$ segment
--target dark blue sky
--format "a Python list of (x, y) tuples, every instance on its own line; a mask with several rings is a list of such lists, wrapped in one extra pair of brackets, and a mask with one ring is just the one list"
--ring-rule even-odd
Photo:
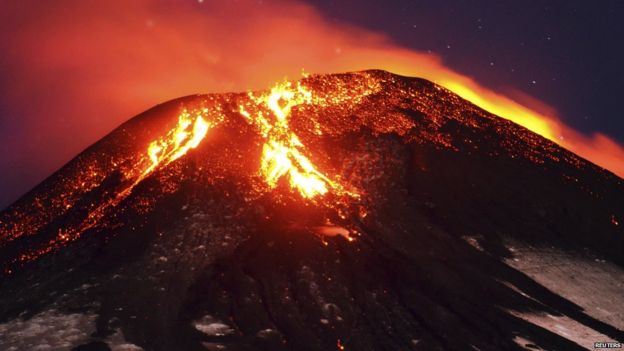
[(422, 1), (402, 1), (314, 0), (310, 1), (329, 18), (336, 21), (350, 23), (384, 33), (403, 46), (419, 50), (430, 50), (443, 58), (446, 64), (457, 71), (470, 76), (494, 90), (520, 90), (554, 107), (565, 122), (583, 133), (604, 132), (620, 142), (624, 142), (624, 117), (620, 106), (623, 99), (624, 67), (621, 62), (624, 55), (624, 1), (468, 1), (464, 0)]

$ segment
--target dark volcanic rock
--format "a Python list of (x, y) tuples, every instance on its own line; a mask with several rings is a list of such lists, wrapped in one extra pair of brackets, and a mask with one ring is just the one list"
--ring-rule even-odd
[[(623, 236), (624, 182), (619, 178), (511, 122), (492, 115), (427, 81), (373, 71), (306, 78), (301, 82), (317, 96), (360, 96), (352, 99), (294, 106), (289, 124), (306, 146), (304, 152), (321, 170), (359, 191), (361, 198), (323, 196), (319, 201), (304, 199), (283, 181), (270, 190), (258, 174), (263, 140), (241, 114), (239, 106), (250, 101), (248, 94), (197, 95), (168, 102), (132, 119), (95, 144), (0, 215), (0, 256), (6, 272), (0, 284), (0, 348), (28, 349), (44, 344), (56, 349), (171, 350), (395, 350), (572, 350), (590, 346), (595, 341), (624, 341)], [(210, 130), (198, 148), (142, 179), (124, 197), (115, 197), (131, 184), (131, 169), (142, 162), (148, 144), (174, 126), (181, 106), (201, 106), (221, 113), (224, 121)], [(357, 233), (353, 242), (342, 236), (321, 237), (317, 229), (328, 221)]]

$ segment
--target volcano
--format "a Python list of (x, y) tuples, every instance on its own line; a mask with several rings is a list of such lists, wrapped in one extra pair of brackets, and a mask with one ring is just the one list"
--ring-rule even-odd
[(377, 70), (343, 74), (307, 76), (296, 82), (284, 82), (267, 91), (187, 96), (161, 104), (126, 122), (83, 152), (0, 214), (0, 256), (3, 272), (0, 288), (0, 350), (570, 350), (593, 348), (595, 342), (614, 343), (624, 341), (624, 225), (624, 180), (512, 122), (486, 112), (434, 83)]

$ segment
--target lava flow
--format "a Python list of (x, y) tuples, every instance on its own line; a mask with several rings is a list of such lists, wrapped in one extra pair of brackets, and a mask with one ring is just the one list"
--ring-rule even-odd
[[(28, 262), (57, 249), (69, 242), (79, 239), (84, 232), (94, 227), (114, 208), (131, 194), (134, 187), (160, 166), (164, 166), (183, 156), (191, 149), (196, 148), (213, 125), (204, 119), (209, 110), (205, 108), (191, 112), (184, 108), (179, 115), (177, 125), (167, 132), (165, 136), (151, 142), (147, 151), (151, 164), (143, 170), (138, 172), (140, 175), (108, 200), (91, 209), (87, 215), (79, 224), (58, 229), (57, 234), (42, 247), (21, 254), (16, 261), (21, 262)], [(140, 166), (138, 164), (133, 171), (128, 173), (126, 177), (130, 178)]]
[[(623, 264), (624, 181), (519, 125), (489, 113), (444, 88), (426, 80), (373, 71), (308, 76), (297, 82), (283, 82), (265, 91), (187, 96), (159, 105), (127, 121), (81, 154), (0, 215), (0, 270), (4, 269), (0, 292), (0, 330), (7, 331), (0, 339), (0, 350), (19, 345), (31, 323), (42, 324), (42, 316), (85, 313), (85, 337), (72, 343), (113, 342), (111, 333), (132, 336), (128, 340), (147, 350), (200, 349), (210, 343), (227, 349), (276, 350), (480, 349), (489, 351), (518, 350), (517, 335), (544, 349), (578, 350), (577, 343), (538, 327), (542, 317), (556, 310), (558, 321), (572, 328), (583, 325), (618, 341), (623, 332), (580, 311), (601, 301), (606, 307), (621, 295), (617, 289), (580, 307), (563, 296), (579, 281), (561, 278), (560, 272), (534, 281), (535, 261), (545, 266), (563, 263), (592, 279), (583, 296), (598, 295), (594, 287)], [(38, 332), (22, 349), (35, 349), (41, 338)], [(204, 332), (219, 322), (219, 333)], [(604, 321), (618, 323), (607, 313)]]
[(244, 104), (239, 105), (239, 111), (248, 121), (256, 126), (265, 140), (263, 147), (261, 163), (261, 173), (271, 189), (276, 187), (280, 178), (287, 175), (291, 187), (296, 190), (305, 198), (312, 198), (318, 195), (325, 195), (330, 188), (338, 195), (349, 195), (357, 198), (357, 193), (346, 191), (342, 185), (330, 179), (318, 170), (308, 158), (301, 151), (304, 147), (298, 136), (290, 129), (288, 121), (292, 108), (298, 105), (313, 103), (312, 92), (297, 82), (293, 88), (293, 83), (288, 81), (273, 87), (269, 93), (256, 96), (249, 92), (250, 102), (256, 104), (256, 112), (252, 115)]
[[(524, 167), (539, 167), (540, 171), (568, 167), (565, 179), (578, 182), (580, 170), (592, 168), (590, 164), (553, 143), (515, 124), (490, 114), (443, 88), (425, 80), (397, 76), (384, 71), (366, 71), (346, 74), (310, 76), (296, 82), (282, 82), (267, 91), (192, 96), (162, 105), (126, 123), (79, 156), (20, 202), (0, 214), (0, 257), (4, 256), (9, 265), (31, 261), (81, 238), (103, 234), (118, 235), (123, 227), (129, 232), (138, 231), (160, 207), (169, 207), (168, 198), (184, 191), (187, 186), (219, 193), (226, 199), (236, 193), (245, 203), (233, 205), (242, 212), (253, 207), (264, 218), (269, 218), (267, 207), (298, 211), (306, 219), (291, 217), (294, 225), (322, 236), (350, 236), (361, 231), (359, 227), (367, 213), (375, 216), (376, 208), (394, 194), (397, 180), (405, 176), (406, 171), (389, 171), (397, 164), (414, 157), (416, 148), (428, 148), (468, 157), (478, 152), (487, 152), (487, 157), (514, 162), (525, 159)], [(430, 160), (413, 159), (424, 174), (435, 163)], [(384, 150), (373, 154), (372, 147)], [(292, 209), (288, 204), (304, 204)], [(139, 223), (127, 224), (139, 217)]]
[[(287, 81), (275, 85), (269, 92), (250, 93), (239, 103), (237, 112), (250, 124), (254, 127), (263, 141), (259, 173), (269, 190), (275, 189), (282, 178), (286, 178), (292, 190), (305, 199), (317, 203), (316, 198), (331, 192), (339, 198), (359, 198), (359, 194), (321, 172), (304, 153), (304, 145), (294, 131), (290, 128), (289, 119), (293, 108), (304, 105), (327, 105), (344, 103), (350, 99), (359, 99), (375, 90), (368, 90), (357, 94), (347, 93), (343, 88), (325, 96), (314, 97), (312, 91), (301, 84)], [(88, 230), (93, 228), (131, 194), (136, 186), (156, 171), (169, 165), (200, 145), (207, 135), (209, 130), (221, 124), (226, 117), (220, 104), (209, 107), (183, 108), (174, 127), (165, 132), (163, 136), (151, 141), (143, 155), (132, 157), (134, 165), (120, 172), (124, 175), (123, 187), (117, 190), (112, 197), (98, 204), (90, 205), (86, 216), (76, 223), (59, 227), (54, 236), (38, 248), (21, 253), (14, 261), (27, 262), (53, 251), (70, 242), (78, 239)], [(13, 240), (26, 232), (3, 235), (2, 237)], [(317, 121), (317, 133), (322, 134)], [(350, 98), (340, 95), (353, 94)], [(351, 239), (349, 235), (339, 234)], [(67, 210), (74, 205), (68, 204)]]
[(166, 165), (174, 161), (184, 155), (191, 149), (196, 148), (206, 135), (209, 129), (212, 125), (204, 119), (202, 115), (208, 113), (208, 108), (204, 108), (194, 116), (186, 110), (183, 110), (179, 117), (178, 123), (175, 128), (169, 131), (165, 137), (154, 141), (149, 146), (147, 152), (152, 163), (143, 173), (144, 176), (150, 173), (159, 165), (162, 164)]

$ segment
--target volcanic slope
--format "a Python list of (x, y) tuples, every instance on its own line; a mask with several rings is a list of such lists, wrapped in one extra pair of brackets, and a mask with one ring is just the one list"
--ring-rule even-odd
[(514, 123), (488, 113), (429, 81), (398, 76), (380, 70), (342, 74), (309, 76), (297, 82), (284, 82), (269, 91), (189, 96), (164, 103), (132, 119), (98, 141), (2, 213), (0, 217), (0, 258), (4, 275), (0, 283), (0, 349), (155, 350), (520, 350), (524, 349), (567, 350), (593, 348), (593, 342), (624, 341), (624, 224), (624, 180)]

